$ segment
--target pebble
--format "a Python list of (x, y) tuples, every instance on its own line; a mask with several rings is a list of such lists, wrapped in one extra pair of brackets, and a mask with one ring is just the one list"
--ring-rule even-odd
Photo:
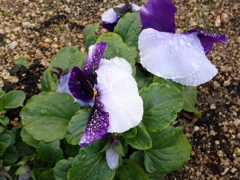
[(215, 104), (211, 104), (210, 107), (210, 109), (216, 109), (216, 105)]
[(221, 26), (221, 21), (220, 16), (217, 16), (215, 22), (215, 26), (217, 27)]
[(7, 80), (12, 83), (17, 83), (19, 80), (19, 78), (15, 76), (9, 76)]
[(223, 86), (225, 87), (230, 85), (231, 83), (230, 79), (226, 80), (228, 81), (224, 81)]
[(14, 27), (13, 30), (15, 32), (19, 31), (20, 29), (21, 31), (21, 27), (17, 26), (19, 27)]
[(44, 57), (44, 56), (41, 50), (37, 49), (36, 50), (35, 57), (36, 59), (40, 59)]
[(221, 16), (221, 22), (224, 23), (228, 22), (229, 16), (228, 18), (228, 14), (224, 13), (222, 13)]
[(14, 41), (9, 44), (9, 48), (13, 50), (14, 49), (18, 46), (18, 42), (16, 41)]
[(50, 44), (48, 43), (43, 43), (42, 46), (43, 47), (46, 49), (50, 48)]
[(194, 131), (198, 131), (200, 128), (198, 126), (194, 126)]
[(25, 28), (31, 28), (32, 26), (33, 25), (29, 22), (22, 22), (22, 26)]
[(68, 6), (67, 8), (66, 6), (65, 11), (70, 14), (71, 12), (71, 10)]
[(235, 126), (235, 127), (239, 127), (240, 125), (240, 119), (235, 119), (233, 123)]

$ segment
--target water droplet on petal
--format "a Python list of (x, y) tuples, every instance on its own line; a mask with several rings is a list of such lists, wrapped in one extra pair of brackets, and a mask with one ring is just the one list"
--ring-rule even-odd
[(182, 39), (180, 39), (179, 42), (180, 45), (185, 45), (185, 41)]
[(191, 42), (187, 42), (187, 46), (190, 46), (188, 47), (192, 46), (192, 43)]

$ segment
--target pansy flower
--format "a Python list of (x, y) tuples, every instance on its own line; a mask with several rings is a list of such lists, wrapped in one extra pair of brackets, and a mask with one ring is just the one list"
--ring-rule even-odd
[(127, 12), (129, 11), (128, 7), (127, 7), (129, 4), (130, 11), (137, 11), (140, 10), (140, 7), (137, 5), (133, 3), (128, 3), (126, 0), (126, 2), (108, 10), (102, 14), (102, 26), (109, 31), (111, 31), (112, 32), (117, 23), (121, 16), (122, 16)]
[(122, 133), (139, 124), (142, 118), (143, 112), (143, 102), (138, 93), (137, 83), (132, 76), (132, 72), (131, 65), (124, 59), (119, 57), (115, 57), (109, 60), (105, 59), (102, 59), (107, 43), (102, 42), (97, 44), (96, 44), (89, 47), (89, 53), (82, 69), (75, 67), (69, 72), (66, 75), (62, 76), (59, 84), (58, 91), (59, 93), (65, 87), (66, 92), (71, 94), (76, 99), (80, 101), (80, 106), (82, 102), (91, 106), (91, 110), (86, 129), (80, 141), (79, 145), (84, 146), (89, 144), (96, 140), (99, 140), (103, 138), (109, 133)]
[(226, 35), (209, 34), (193, 29), (183, 34), (175, 33), (174, 13), (178, 10), (173, 4), (171, 0), (150, 0), (141, 7), (140, 14), (142, 26), (142, 31), (139, 36), (139, 40), (140, 60), (142, 65), (150, 72), (157, 76), (167, 79), (171, 79), (176, 82), (186, 85), (193, 86), (197, 86), (211, 80), (217, 73), (217, 69), (210, 61), (205, 54), (211, 50), (214, 42), (227, 43)]

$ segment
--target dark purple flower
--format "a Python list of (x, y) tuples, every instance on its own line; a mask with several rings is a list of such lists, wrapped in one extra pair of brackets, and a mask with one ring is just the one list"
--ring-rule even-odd
[[(102, 14), (102, 26), (106, 29), (112, 32), (117, 23), (119, 19), (122, 15), (119, 14), (115, 12), (113, 8), (112, 8), (108, 10)], [(140, 9), (140, 7), (135, 4), (131, 3), (128, 3), (132, 6), (132, 10), (135, 11), (141, 10)], [(120, 8), (124, 9), (125, 8), (125, 4), (123, 4), (125, 3), (121, 4), (115, 7)]]
[(79, 145), (84, 146), (89, 144), (96, 140), (99, 140), (106, 137), (107, 133), (122, 133), (139, 124), (142, 118), (143, 112), (143, 103), (141, 98), (138, 93), (137, 84), (132, 76), (132, 70), (130, 64), (123, 58), (116, 57), (109, 60), (101, 58), (108, 43), (102, 42), (97, 44), (96, 44), (89, 47), (89, 53), (85, 63), (83, 66), (82, 70), (75, 66), (72, 70), (62, 77), (58, 86), (58, 92), (66, 92), (71, 94), (76, 99), (80, 101), (80, 106), (83, 103), (88, 104), (92, 106), (86, 129), (80, 141)]
[(139, 36), (139, 40), (140, 60), (143, 66), (149, 71), (155, 75), (167, 79), (171, 79), (184, 85), (196, 86), (211, 80), (217, 73), (217, 69), (208, 59), (205, 54), (211, 50), (214, 42), (227, 43), (226, 35), (209, 34), (193, 29), (183, 34), (179, 34), (175, 33), (174, 15), (177, 9), (173, 4), (171, 0), (150, 0), (142, 6), (140, 12), (142, 27), (142, 31)]

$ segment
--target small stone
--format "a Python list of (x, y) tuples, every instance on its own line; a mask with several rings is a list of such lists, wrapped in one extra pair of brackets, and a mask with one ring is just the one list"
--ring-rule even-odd
[(229, 65), (224, 65), (226, 66), (222, 66), (220, 70), (222, 72), (231, 72), (232, 71), (232, 67)]
[(14, 76), (9, 76), (7, 80), (12, 83), (17, 83), (19, 81), (18, 77)]
[(42, 59), (44, 56), (41, 50), (37, 49), (36, 50), (35, 58), (38, 59)]
[(13, 30), (15, 32), (19, 31), (21, 28), (22, 27), (17, 26), (19, 27), (14, 27)]
[(218, 88), (221, 87), (219, 83), (217, 81), (213, 81), (213, 84), (214, 88)]
[(10, 49), (14, 49), (18, 46), (18, 42), (16, 41), (14, 41), (10, 43), (9, 46)]
[(194, 126), (194, 131), (198, 131), (200, 128), (198, 126)]
[(215, 142), (216, 145), (219, 145), (220, 143), (219, 139), (218, 141), (217, 139)]
[(217, 27), (221, 26), (221, 21), (220, 16), (217, 16), (216, 20), (215, 21), (215, 26)]
[(224, 81), (223, 86), (225, 87), (230, 85), (231, 83), (230, 79), (226, 80), (228, 81)]
[(43, 47), (46, 49), (50, 48), (50, 47), (49, 43), (43, 43), (42, 46)]
[(240, 125), (240, 119), (235, 119), (233, 123), (235, 126), (235, 127), (239, 127)]
[(223, 157), (224, 155), (223, 151), (222, 150), (218, 150), (217, 153), (218, 157)]
[(31, 28), (32, 24), (29, 22), (22, 22), (22, 26), (25, 28)]
[(228, 18), (228, 14), (224, 13), (222, 13), (221, 16), (221, 22), (224, 23), (228, 22), (229, 16)]
[(211, 130), (210, 133), (210, 135), (215, 136), (217, 133), (213, 130)]
[(42, 59), (41, 62), (41, 63), (44, 67), (48, 67), (49, 63), (46, 59)]
[(216, 105), (215, 104), (211, 104), (210, 107), (210, 109), (216, 109)]
[(236, 137), (238, 139), (240, 139), (240, 133), (238, 133)]
[(66, 6), (65, 11), (70, 14), (71, 12), (71, 10), (68, 6), (67, 8)]
[(45, 22), (45, 18), (44, 17), (40, 17), (39, 20), (40, 23), (44, 23)]

